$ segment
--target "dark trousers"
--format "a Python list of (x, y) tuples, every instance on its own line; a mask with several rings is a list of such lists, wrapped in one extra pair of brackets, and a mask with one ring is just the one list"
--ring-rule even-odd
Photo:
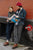
[(11, 34), (13, 30), (14, 24), (15, 23), (7, 23), (6, 30), (6, 39), (9, 40), (10, 40)]

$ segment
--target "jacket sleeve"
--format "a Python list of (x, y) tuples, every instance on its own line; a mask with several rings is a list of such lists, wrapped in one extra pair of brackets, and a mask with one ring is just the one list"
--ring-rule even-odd
[(8, 11), (8, 17), (10, 17), (10, 13)]
[(23, 13), (23, 17), (21, 12), (21, 14), (20, 14), (19, 18), (24, 19), (25, 19), (26, 15), (26, 11), (24, 9)]

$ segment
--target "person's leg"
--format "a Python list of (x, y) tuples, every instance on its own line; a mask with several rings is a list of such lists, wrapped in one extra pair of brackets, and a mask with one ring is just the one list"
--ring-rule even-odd
[(17, 25), (19, 26), (15, 26), (14, 29), (14, 41), (15, 43), (12, 49), (16, 48), (18, 45), (19, 40), (20, 40), (22, 29), (23, 25)]
[(6, 43), (5, 41), (4, 46), (6, 46), (10, 43), (9, 42), (11, 35), (14, 24), (12, 23), (8, 23), (6, 29)]
[(7, 39), (6, 37), (6, 39), (10, 40), (11, 35), (13, 28), (14, 24), (13, 23), (9, 23), (7, 27), (6, 34)]
[(10, 23), (7, 23), (6, 30), (6, 40), (9, 40), (9, 37), (10, 33), (9, 35), (10, 31), (9, 33), (10, 27)]
[(9, 37), (8, 39), (9, 33), (8, 34), (9, 28), (9, 23), (7, 23), (6, 30), (6, 42), (4, 43), (4, 47), (5, 46), (9, 45)]
[(18, 42), (18, 26), (15, 25), (14, 28), (14, 41), (16, 45)]
[(13, 47), (11, 48), (14, 49), (17, 47), (18, 47), (18, 26), (15, 25), (14, 28), (14, 41), (15, 43)]
[(18, 43), (20, 40), (22, 31), (23, 27), (23, 25), (19, 25), (18, 28)]

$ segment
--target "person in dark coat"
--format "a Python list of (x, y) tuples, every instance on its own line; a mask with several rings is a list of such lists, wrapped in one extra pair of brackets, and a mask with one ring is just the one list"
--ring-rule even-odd
[[(13, 47), (11, 48), (14, 49), (18, 47), (18, 43), (20, 40), (22, 30), (24, 23), (26, 15), (26, 12), (23, 8), (21, 3), (19, 2), (16, 4), (18, 9), (15, 14), (18, 15), (15, 17), (20, 19), (20, 20), (17, 25), (16, 23), (14, 26), (14, 41), (15, 43)], [(17, 17), (18, 16), (20, 17)], [(18, 21), (18, 20), (17, 19), (17, 21)]]
[[(14, 24), (13, 22), (10, 22), (7, 20), (6, 32), (6, 42), (4, 43), (4, 47), (5, 46), (9, 45), (9, 41), (11, 37), (11, 34), (13, 30)], [(9, 7), (8, 17), (10, 18), (15, 12), (13, 11), (13, 7)]]

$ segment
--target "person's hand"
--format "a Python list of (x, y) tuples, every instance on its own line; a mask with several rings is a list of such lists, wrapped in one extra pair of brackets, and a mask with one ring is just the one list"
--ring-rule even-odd
[(11, 18), (7, 18), (7, 20), (11, 20)]
[(15, 21), (17, 22), (19, 20), (16, 19)]
[(6, 22), (9, 22), (9, 20), (6, 20)]
[(16, 16), (17, 19), (19, 16)]

